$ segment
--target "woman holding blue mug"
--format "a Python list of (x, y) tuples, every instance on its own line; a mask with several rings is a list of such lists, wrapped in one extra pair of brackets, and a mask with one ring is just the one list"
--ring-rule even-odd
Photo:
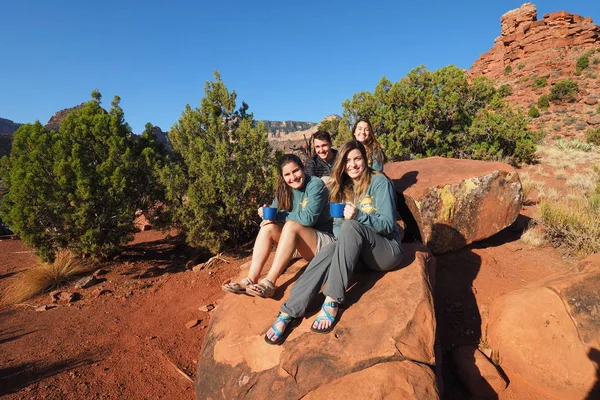
[(310, 330), (320, 333), (330, 332), (336, 323), (340, 304), (344, 302), (345, 293), (349, 286), (352, 273), (361, 265), (377, 271), (388, 271), (398, 266), (402, 259), (401, 233), (396, 218), (395, 190), (387, 177), (369, 167), (367, 152), (364, 145), (358, 141), (352, 141), (343, 145), (334, 164), (329, 185), (331, 202), (344, 203), (343, 218), (335, 218), (333, 230), (337, 240), (326, 246), (312, 259), (307, 268), (294, 285), (288, 299), (282, 306), (276, 321), (265, 335), (265, 341), (270, 344), (281, 344), (291, 329), (292, 322), (304, 315), (311, 300), (325, 284), (323, 292), (326, 297), (321, 309)]
[[(332, 225), (328, 207), (328, 190), (321, 179), (305, 174), (303, 164), (299, 157), (293, 154), (287, 154), (278, 159), (278, 170), (279, 174), (274, 201), (270, 207), (278, 209), (273, 219), (263, 219), (254, 245), (251, 263), (247, 277), (238, 282), (232, 282), (221, 285), (223, 290), (237, 294), (244, 293), (266, 298), (273, 297), (276, 287), (276, 282), (296, 250), (305, 260), (311, 260), (323, 245), (333, 242)], [(258, 282), (259, 277), (269, 256), (273, 244), (278, 245), (272, 265), (266, 277)], [(263, 218), (263, 212), (273, 211), (261, 206), (258, 211), (259, 216)]]

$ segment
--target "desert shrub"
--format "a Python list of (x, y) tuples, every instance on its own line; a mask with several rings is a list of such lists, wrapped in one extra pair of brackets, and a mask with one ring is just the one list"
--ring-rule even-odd
[(587, 125), (584, 121), (580, 121), (575, 124), (575, 128), (577, 131), (581, 131), (585, 129)]
[(587, 152), (592, 151), (594, 148), (593, 144), (584, 142), (577, 140), (572, 140), (568, 141), (564, 139), (561, 139), (554, 143), (554, 147), (558, 148), (560, 150), (575, 150)]
[(536, 77), (532, 85), (534, 89), (539, 89), (544, 87), (547, 86), (547, 77)]
[(579, 91), (579, 87), (577, 83), (569, 79), (567, 79), (556, 82), (552, 88), (550, 93), (549, 100), (556, 103), (566, 102), (570, 102), (575, 101), (575, 96)]
[(589, 58), (587, 55), (583, 55), (577, 59), (576, 66), (575, 75), (580, 75), (583, 70), (589, 67)]
[(148, 168), (143, 165), (141, 152), (125, 120), (116, 95), (109, 113), (100, 106), (101, 95), (97, 90), (92, 93), (93, 100), (68, 114), (60, 126), (60, 132), (47, 132), (39, 122), (23, 125), (15, 133), (10, 158), (4, 158), (0, 170), (0, 175), (8, 191), (0, 204), (0, 214), (13, 230), (45, 260), (51, 260), (58, 249), (69, 249), (77, 255), (87, 255), (96, 258), (112, 255), (132, 237), (135, 211), (143, 205), (141, 199), (146, 193)]
[(544, 110), (548, 109), (549, 105), (549, 99), (547, 95), (544, 95), (540, 96), (537, 103), (539, 108), (542, 110)]
[(562, 247), (569, 253), (582, 257), (595, 253), (600, 252), (600, 208), (596, 204), (598, 199), (594, 196), (589, 198), (583, 197), (576, 199), (566, 199), (563, 197), (556, 200), (543, 200), (540, 205), (540, 212), (541, 220), (544, 225), (547, 237), (551, 243), (557, 247)]
[(598, 128), (592, 128), (587, 130), (586, 135), (586, 139), (588, 143), (591, 143), (597, 146), (600, 146), (600, 127), (596, 127)]
[[(341, 125), (348, 127), (359, 117), (370, 118), (374, 131), (390, 158), (396, 160), (436, 156), (490, 160), (508, 160), (516, 163), (534, 159), (533, 133), (527, 129), (527, 118), (522, 110), (513, 111), (499, 95), (488, 78), (480, 77), (469, 83), (462, 70), (454, 66), (448, 66), (435, 71), (429, 71), (422, 65), (394, 84), (383, 76), (373, 92), (362, 91), (342, 103), (344, 108)], [(346, 135), (337, 135), (336, 145), (351, 138), (348, 128)]]
[(502, 97), (506, 97), (512, 94), (513, 93), (513, 89), (510, 85), (506, 84), (502, 84), (498, 89), (498, 94)]
[(512, 66), (508, 65), (506, 67), (505, 65), (504, 71), (504, 75), (507, 76), (511, 74), (512, 72)]
[(529, 108), (528, 112), (528, 116), (532, 118), (538, 118), (540, 115), (540, 113), (538, 109), (533, 105)]
[(167, 165), (161, 172), (161, 180), (167, 187), (166, 195), (174, 226), (183, 233), (187, 242), (194, 247), (206, 248), (213, 252), (238, 244), (254, 236), (258, 227), (258, 217), (256, 211), (263, 203), (272, 198), (274, 183), (274, 168), (275, 162), (263, 123), (254, 123), (252, 114), (247, 114), (248, 106), (244, 103), (236, 110), (236, 92), (230, 93), (216, 71), (214, 81), (206, 83), (204, 96), (199, 107), (194, 109), (187, 105), (178, 121), (169, 132), (175, 155), (175, 162)]
[(87, 265), (83, 263), (78, 259), (68, 250), (59, 250), (53, 262), (45, 262), (41, 261), (28, 269), (12, 277), (3, 295), (3, 300), (8, 303), (18, 303), (24, 301), (37, 295), (57, 288), (71, 279), (76, 276), (91, 271), (91, 265)]

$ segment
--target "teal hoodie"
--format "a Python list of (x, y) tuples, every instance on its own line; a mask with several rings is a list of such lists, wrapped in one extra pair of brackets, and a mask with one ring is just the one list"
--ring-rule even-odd
[[(395, 191), (392, 184), (386, 176), (382, 174), (375, 174), (371, 176), (371, 181), (366, 193), (361, 197), (350, 202), (354, 203), (358, 209), (354, 219), (362, 224), (371, 228), (377, 233), (389, 239), (401, 242), (400, 230), (396, 221), (396, 199)], [(337, 237), (342, 224), (344, 220), (343, 218), (334, 218), (333, 234)]]
[[(278, 210), (276, 218), (277, 221), (284, 221), (293, 220), (304, 226), (313, 228), (323, 232), (332, 233), (332, 220), (329, 213), (328, 200), (329, 195), (328, 190), (323, 181), (319, 178), (305, 174), (306, 183), (300, 190), (292, 189), (292, 210), (288, 211)], [(277, 199), (274, 199), (270, 207), (277, 207)]]

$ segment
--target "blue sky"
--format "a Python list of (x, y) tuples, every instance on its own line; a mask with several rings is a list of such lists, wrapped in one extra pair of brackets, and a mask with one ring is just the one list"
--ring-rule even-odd
[[(218, 70), (228, 88), (238, 93), (238, 105), (245, 100), (257, 119), (319, 121), (325, 116), (342, 111), (341, 102), (361, 90), (372, 90), (383, 75), (395, 82), (421, 63), (432, 71), (452, 63), (467, 70), (481, 53), (487, 52), (500, 34), (500, 16), (506, 12), (519, 7), (524, 1), (428, 1), (406, 2), (395, 0), (348, 1), (308, 0), (300, 2), (272, 1), (95, 1), (1, 0), (0, 49), (0, 117), (23, 123), (39, 120), (44, 124), (57, 111), (89, 100), (92, 89), (99, 89), (107, 109), (115, 93), (120, 96), (126, 119), (136, 133), (141, 133), (146, 122), (151, 122), (166, 131), (179, 119), (186, 103), (197, 108), (204, 93), (204, 83), (212, 78), (213, 70)], [(536, 1), (539, 20), (547, 13), (564, 10), (592, 18), (600, 24), (600, 0)]]

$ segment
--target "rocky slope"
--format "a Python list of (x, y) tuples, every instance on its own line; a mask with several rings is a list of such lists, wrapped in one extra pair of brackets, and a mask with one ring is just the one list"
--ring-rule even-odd
[[(567, 136), (583, 137), (587, 129), (600, 125), (600, 109), (598, 105), (600, 82), (600, 26), (594, 24), (591, 17), (584, 17), (563, 11), (546, 14), (538, 21), (536, 5), (526, 2), (520, 8), (507, 12), (500, 18), (501, 32), (490, 51), (481, 55), (468, 72), (471, 78), (486, 76), (493, 80), (497, 87), (507, 85), (509, 94), (506, 99), (511, 103), (524, 108), (526, 113), (531, 106), (538, 108), (538, 100), (543, 95), (549, 95), (553, 85), (562, 80), (569, 79), (577, 83), (580, 90), (571, 102), (551, 103), (547, 110), (540, 109), (541, 113), (540, 117), (532, 119), (530, 128), (538, 130), (556, 138)], [(578, 60), (583, 57), (587, 57), (589, 62), (587, 67), (577, 71)]]

